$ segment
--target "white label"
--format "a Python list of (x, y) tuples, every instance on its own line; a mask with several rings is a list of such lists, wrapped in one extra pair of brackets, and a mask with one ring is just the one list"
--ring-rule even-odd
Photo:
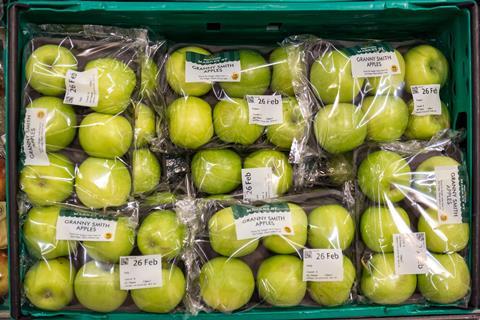
[(427, 255), (425, 239), (425, 232), (419, 232), (415, 233), (393, 234), (394, 249), (395, 269), (396, 274), (400, 275), (411, 274), (423, 274), (427, 273), (427, 268), (426, 263)]
[(62, 211), (57, 219), (56, 230), (56, 238), (59, 240), (93, 241), (113, 241), (115, 238), (115, 234), (117, 222), (115, 220), (87, 217), (69, 213), (64, 214)]
[(242, 169), (242, 178), (243, 200), (260, 200), (269, 199), (275, 196), (273, 189), (272, 174), (272, 170), (269, 166), (264, 168), (254, 168)]
[(239, 82), (241, 79), (241, 68), (239, 52), (237, 51), (227, 51), (208, 56), (192, 52), (186, 52), (185, 73), (185, 83), (200, 82), (205, 82), (209, 83), (214, 82)]
[(142, 289), (145, 288), (162, 287), (162, 270), (161, 255), (146, 255), (142, 256), (124, 256), (120, 257), (120, 290)]
[(237, 240), (252, 239), (272, 235), (294, 235), (290, 210), (287, 203), (276, 203), (272, 204), (267, 204), (260, 207), (251, 207), (238, 205), (232, 206), (235, 222)]
[(26, 108), (25, 112), (24, 129), (24, 138), (23, 145), (25, 156), (25, 165), (29, 165), (48, 166), (50, 163), (46, 151), (46, 138), (45, 134), (46, 130), (47, 115), (48, 111), (44, 108)]
[(436, 195), (438, 219), (441, 224), (458, 224), (462, 223), (462, 206), (460, 192), (460, 181), (459, 177), (458, 166), (439, 166), (435, 167)]
[(99, 94), (98, 93), (98, 70), (95, 68), (83, 72), (79, 72), (68, 69), (65, 80), (66, 90), (64, 101), (65, 104), (69, 104), (81, 106), (94, 107), (98, 105)]
[(395, 53), (393, 52), (373, 52), (357, 54), (350, 57), (351, 64), (352, 68), (352, 76), (355, 78), (374, 77), (378, 77), (386, 75), (391, 75), (400, 74), (401, 71), (399, 63)]
[(423, 85), (411, 86), (411, 90), (413, 98), (414, 108), (412, 114), (415, 115), (425, 116), (428, 115), (441, 115), (442, 113), (440, 95), (440, 85), (436, 84), (432, 85)]
[(342, 281), (344, 273), (343, 266), (343, 254), (341, 249), (304, 249), (303, 254), (303, 281), (327, 282), (332, 281)]
[(247, 95), (246, 98), (248, 104), (249, 110), (249, 124), (255, 124), (267, 126), (267, 125), (282, 124), (283, 122), (283, 115), (282, 100), (281, 96), (277, 95)]

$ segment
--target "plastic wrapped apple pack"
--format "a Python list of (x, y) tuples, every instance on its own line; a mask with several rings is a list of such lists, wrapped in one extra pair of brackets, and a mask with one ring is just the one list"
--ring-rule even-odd
[(202, 200), (204, 207), (198, 221), (199, 226), (194, 248), (197, 263), (192, 263), (190, 273), (192, 285), (190, 295), (194, 298), (191, 312), (205, 311), (209, 312), (218, 311), (227, 313), (246, 310), (255, 306), (294, 306), (298, 305), (319, 306), (336, 306), (351, 302), (354, 296), (355, 270), (355, 257), (352, 244), (355, 236), (355, 226), (353, 213), (353, 197), (336, 190), (325, 189), (281, 198), (269, 203), (263, 202), (246, 205), (235, 199), (210, 201)]
[(357, 199), (361, 199), (361, 194), (365, 195), (365, 202), (357, 201), (357, 207), (360, 220), (359, 226), (361, 242), (359, 242), (357, 252), (361, 255), (359, 268), (363, 269), (360, 287), (361, 301), (389, 305), (426, 301), (435, 304), (445, 304), (466, 305), (470, 288), (470, 273), (465, 259), (468, 252), (469, 230), (469, 218), (466, 209), (467, 182), (466, 166), (463, 160), (462, 153), (450, 136), (430, 143), (403, 142), (360, 148), (357, 157), (359, 165), (357, 173), (358, 189)]

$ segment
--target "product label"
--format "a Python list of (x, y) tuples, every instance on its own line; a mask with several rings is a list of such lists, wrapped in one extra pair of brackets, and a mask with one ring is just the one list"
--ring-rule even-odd
[(235, 223), (237, 239), (242, 240), (262, 237), (272, 235), (294, 235), (290, 210), (287, 203), (277, 203), (273, 204), (268, 204), (258, 207), (253, 207), (238, 205), (232, 206)]
[(267, 126), (267, 125), (282, 124), (283, 122), (283, 118), (282, 97), (278, 95), (247, 95), (246, 98), (248, 104), (249, 110), (249, 124), (255, 124)]
[(416, 233), (410, 233), (394, 234), (393, 237), (394, 248), (395, 270), (396, 274), (400, 275), (409, 274), (423, 274), (427, 273), (427, 268), (426, 263), (427, 255), (425, 239), (425, 232), (418, 232)]
[(272, 170), (269, 166), (264, 168), (254, 168), (242, 169), (242, 178), (243, 200), (260, 200), (269, 199), (275, 196), (273, 188), (272, 174)]
[(391, 75), (400, 74), (401, 72), (399, 63), (393, 48), (384, 43), (377, 43), (366, 46), (357, 46), (346, 50), (350, 54), (350, 58), (352, 70), (352, 75), (354, 78), (373, 77), (378, 77), (386, 75)]
[(435, 167), (436, 195), (438, 219), (441, 224), (457, 224), (462, 223), (462, 207), (459, 168), (458, 166), (439, 166)]
[(26, 108), (25, 112), (24, 129), (24, 138), (23, 145), (25, 156), (25, 165), (31, 165), (46, 166), (50, 165), (46, 150), (46, 135), (47, 109), (43, 108)]
[(142, 256), (124, 256), (120, 257), (120, 290), (142, 289), (145, 288), (162, 287), (162, 270), (161, 255), (146, 255)]
[(98, 70), (95, 68), (83, 72), (79, 72), (68, 69), (65, 80), (66, 90), (64, 101), (65, 104), (70, 104), (74, 105), (92, 107), (96, 107), (98, 104), (99, 95), (98, 90)]
[(238, 51), (227, 51), (207, 56), (198, 53), (190, 52), (186, 52), (185, 77), (185, 83), (198, 82), (239, 82), (241, 79), (241, 71), (240, 56)]
[(56, 229), (56, 238), (59, 240), (95, 241), (113, 241), (115, 238), (115, 234), (117, 222), (113, 217), (101, 217), (96, 215), (80, 213), (68, 210), (61, 210), (61, 211), (57, 220)]
[(343, 254), (341, 249), (304, 249), (303, 254), (303, 281), (313, 281), (317, 282), (334, 281), (343, 281)]
[(411, 86), (411, 90), (413, 98), (414, 108), (412, 114), (415, 115), (425, 116), (428, 115), (441, 115), (442, 113), (440, 95), (440, 85), (436, 84), (431, 85), (421, 85)]

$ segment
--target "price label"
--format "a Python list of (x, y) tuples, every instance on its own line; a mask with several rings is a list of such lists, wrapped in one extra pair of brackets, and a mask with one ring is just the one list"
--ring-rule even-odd
[(278, 95), (247, 95), (246, 98), (248, 104), (249, 110), (249, 124), (255, 124), (267, 126), (267, 125), (282, 124), (283, 122), (283, 118), (282, 97)]
[(59, 240), (93, 241), (102, 241), (109, 242), (114, 240), (115, 236), (117, 221), (112, 218), (106, 218), (95, 215), (84, 214), (75, 212), (68, 210), (61, 210), (61, 211), (57, 220), (56, 229), (56, 238)]
[(272, 173), (272, 169), (268, 167), (263, 168), (254, 168), (242, 169), (242, 178), (243, 200), (260, 200), (269, 199), (275, 196), (273, 188)]
[(214, 82), (239, 82), (241, 79), (241, 72), (240, 55), (238, 51), (226, 51), (211, 55), (204, 55), (193, 52), (186, 52), (185, 75), (185, 83), (200, 82), (205, 82), (209, 83)]
[(46, 150), (46, 136), (45, 134), (46, 130), (47, 114), (48, 110), (44, 108), (26, 108), (25, 112), (24, 129), (24, 136), (23, 147), (25, 155), (25, 165), (47, 166), (50, 164)]
[(124, 256), (120, 257), (120, 290), (142, 289), (145, 288), (162, 287), (163, 283), (162, 280), (162, 270), (161, 255), (146, 255), (144, 256)]
[(96, 107), (98, 104), (99, 95), (98, 90), (98, 70), (95, 68), (82, 72), (79, 72), (71, 70), (67, 71), (65, 80), (66, 90), (64, 101), (65, 104), (70, 104), (82, 106), (92, 107)]
[(343, 266), (343, 254), (341, 249), (304, 249), (303, 254), (303, 281), (313, 281), (317, 282), (336, 281), (342, 281), (344, 273)]
[(436, 194), (438, 221), (442, 224), (458, 224), (462, 223), (462, 206), (460, 188), (459, 166), (435, 166)]
[(427, 264), (426, 266), (427, 253), (425, 239), (425, 232), (418, 232), (416, 233), (409, 233), (395, 234), (393, 235), (394, 247), (395, 273), (399, 275), (412, 274), (423, 274), (427, 273)]
[(411, 86), (411, 90), (413, 98), (414, 108), (412, 114), (415, 115), (425, 116), (428, 115), (442, 115), (440, 93), (440, 85), (436, 84), (433, 85), (423, 85)]

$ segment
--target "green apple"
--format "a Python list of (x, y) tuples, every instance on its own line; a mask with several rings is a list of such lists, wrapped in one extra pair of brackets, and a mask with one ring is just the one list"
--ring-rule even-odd
[(355, 178), (355, 171), (353, 163), (353, 153), (345, 153), (343, 154), (337, 154), (332, 156), (327, 160), (327, 164), (328, 176), (331, 183), (338, 186), (343, 184), (349, 181), (353, 181)]
[(393, 235), (400, 233), (409, 233), (411, 232), (409, 215), (402, 207), (395, 207), (371, 206), (365, 210), (361, 217), (360, 224), (360, 231), (364, 244), (371, 250), (377, 252), (388, 253), (393, 252)]
[(267, 138), (271, 143), (281, 148), (290, 149), (293, 142), (295, 139), (298, 143), (305, 137), (307, 124), (296, 99), (288, 97), (284, 97), (282, 103), (283, 119), (283, 123), (268, 126), (266, 130)]
[(305, 246), (307, 239), (307, 234), (308, 220), (305, 211), (299, 206), (292, 203), (288, 203), (289, 211), (290, 211), (293, 231), (293, 235), (271, 235), (264, 238), (262, 242), (265, 248), (275, 253), (282, 254), (287, 254), (296, 253)]
[(234, 258), (217, 257), (209, 261), (202, 266), (199, 279), (200, 289), (200, 294), (204, 302), (213, 309), (224, 312), (230, 312), (238, 309), (248, 303), (253, 294), (255, 287), (255, 283), (253, 274), (249, 266), (240, 259)]
[(48, 260), (40, 260), (28, 270), (23, 281), (23, 286), (26, 297), (32, 304), (40, 309), (54, 311), (60, 310), (67, 306), (74, 299), (74, 291), (73, 287), (75, 274), (75, 269), (69, 260), (65, 258), (59, 258)]
[(156, 186), (160, 183), (161, 175), (161, 169), (160, 164), (157, 158), (153, 152), (146, 148), (142, 148), (133, 151), (133, 159), (132, 163), (133, 169), (133, 193), (136, 195), (149, 192), (155, 189)]
[(220, 82), (221, 87), (228, 97), (233, 98), (243, 98), (247, 95), (261, 95), (265, 93), (269, 87), (271, 77), (270, 68), (268, 64), (261, 54), (253, 50), (239, 50), (241, 70), (241, 77), (239, 82)]
[(310, 72), (310, 81), (317, 96), (326, 105), (328, 104), (345, 102), (352, 103), (355, 97), (359, 94), (365, 80), (364, 78), (352, 78), (352, 69), (350, 59), (348, 55), (341, 51), (331, 50), (318, 58), (312, 65)]
[(274, 193), (278, 196), (282, 195), (288, 191), (293, 185), (293, 169), (288, 160), (288, 158), (284, 153), (275, 150), (263, 149), (264, 150), (259, 150), (252, 153), (247, 156), (244, 161), (244, 168), (259, 168), (270, 167), (272, 170), (272, 184)]
[(134, 302), (137, 307), (144, 312), (159, 313), (170, 313), (182, 300), (186, 291), (186, 281), (183, 273), (180, 268), (174, 265), (168, 265), (163, 267), (162, 272), (162, 286), (160, 287), (137, 289), (131, 290), (131, 295)]
[(308, 233), (308, 243), (311, 248), (330, 249), (339, 249), (344, 250), (349, 247), (354, 237), (355, 227), (353, 220), (349, 212), (343, 207), (337, 204), (329, 204), (320, 206), (311, 211), (308, 217), (309, 230)]
[(402, 98), (393, 95), (389, 96), (380, 96), (368, 97), (363, 100), (362, 107), (365, 117), (362, 122), (367, 123), (367, 138), (377, 142), (388, 142), (400, 139), (407, 127), (409, 116), (408, 108)]
[(249, 109), (246, 100), (233, 98), (232, 99), (219, 101), (215, 106), (213, 113), (214, 128), (216, 134), (220, 140), (229, 143), (235, 143), (245, 145), (251, 145), (260, 138), (264, 130), (263, 126), (256, 124), (249, 124)]
[(363, 143), (367, 135), (367, 127), (366, 123), (362, 123), (364, 118), (363, 112), (360, 108), (348, 103), (341, 103), (328, 105), (320, 109), (315, 117), (314, 124), (314, 131), (317, 142), (322, 148), (329, 152), (334, 154), (343, 153), (354, 149)]
[(431, 208), (423, 211), (418, 221), (418, 226), (417, 228), (419, 232), (425, 232), (427, 249), (432, 252), (441, 253), (455, 252), (463, 250), (467, 246), (469, 239), (469, 223), (449, 224), (442, 224), (439, 220), (437, 211)]
[(268, 303), (274, 306), (281, 306), (285, 307), (298, 305), (303, 299), (306, 293), (307, 283), (303, 281), (303, 262), (298, 257), (287, 255), (275, 255), (263, 261), (258, 270), (256, 279), (259, 296)]
[(142, 222), (138, 231), (137, 238), (137, 245), (140, 251), (143, 255), (160, 254), (165, 258), (169, 260), (173, 259), (179, 255), (183, 249), (187, 234), (186, 226), (180, 221), (175, 212), (168, 210), (157, 210), (151, 212)]
[(197, 152), (194, 156), (191, 163), (191, 171), (193, 182), (198, 190), (210, 194), (219, 194), (228, 193), (236, 189), (241, 183), (241, 177), (242, 161), (239, 155), (233, 151), (228, 149), (210, 149)]
[(20, 177), (20, 189), (25, 192), (29, 200), (33, 205), (40, 206), (44, 206), (62, 202), (71, 196), (73, 189), (73, 181), (75, 177), (74, 165), (66, 156), (56, 153), (48, 153), (48, 158), (51, 165), (45, 166), (28, 165), (21, 170)]
[(405, 76), (406, 88), (407, 92), (411, 93), (411, 86), (420, 85), (425, 85), (438, 84), (442, 86), (446, 83), (449, 72), (449, 66), (446, 57), (437, 49), (429, 45), (419, 45), (410, 49), (405, 55), (405, 65), (406, 71)]
[(147, 205), (148, 206), (155, 206), (167, 204), (174, 204), (177, 199), (176, 195), (173, 193), (166, 191), (164, 192), (157, 192), (152, 194), (148, 196), (144, 199), (143, 204)]
[(46, 151), (57, 151), (62, 149), (71, 144), (75, 137), (76, 132), (77, 120), (76, 115), (72, 106), (64, 104), (61, 99), (54, 97), (41, 97), (32, 101), (26, 108), (43, 108), (47, 110), (47, 115), (45, 131), (45, 135)]
[(467, 265), (463, 257), (456, 253), (448, 254), (428, 254), (427, 260), (428, 273), (424, 274), (418, 275), (418, 288), (421, 294), (428, 300), (435, 303), (446, 304), (453, 303), (465, 297), (470, 289), (470, 273)]
[(430, 196), (435, 197), (436, 191), (435, 168), (443, 166), (460, 166), (460, 164), (454, 159), (447, 156), (432, 156), (421, 163), (417, 168), (414, 175), (414, 180), (413, 184), (414, 188), (423, 193)]
[(139, 148), (147, 145), (155, 137), (156, 133), (156, 119), (154, 111), (148, 106), (142, 103), (137, 103), (134, 105), (135, 109), (134, 130), (134, 140), (135, 146)]
[(43, 95), (52, 96), (61, 96), (65, 91), (65, 81), (67, 70), (77, 70), (78, 61), (71, 51), (60, 45), (47, 44), (49, 45), (44, 45), (34, 50), (28, 59), (25, 68), (25, 74), (27, 82), (32, 88)]
[(143, 56), (141, 60), (141, 75), (140, 94), (145, 97), (152, 97), (157, 89), (158, 83), (159, 69), (157, 65), (153, 59), (147, 56)]
[(349, 257), (343, 256), (343, 280), (339, 281), (315, 282), (308, 282), (308, 291), (312, 299), (320, 305), (331, 307), (341, 305), (348, 301), (351, 296), (351, 292), (356, 276), (356, 271)]
[(221, 255), (229, 257), (241, 257), (249, 254), (253, 252), (257, 249), (259, 243), (259, 239), (252, 239), (238, 240), (237, 238), (235, 222), (233, 212), (231, 207), (227, 207), (215, 213), (209, 220), (208, 225), (210, 245), (214, 251)]
[(98, 208), (115, 207), (123, 205), (127, 203), (131, 189), (131, 177), (129, 171), (121, 160), (104, 159), (91, 157), (85, 160), (79, 167), (77, 171), (77, 176), (75, 182), (75, 187), (78, 198), (84, 205), (90, 208)]
[(401, 88), (404, 83), (405, 75), (405, 63), (404, 59), (402, 55), (398, 50), (394, 50), (394, 52), (398, 61), (400, 69), (400, 73), (392, 75), (386, 75), (378, 77), (372, 77), (367, 79), (368, 82), (371, 88), (369, 94), (377, 96), (380, 95), (390, 95), (394, 94), (395, 90)]
[(95, 112), (88, 115), (81, 121), (79, 131), (79, 141), (81, 146), (87, 154), (93, 157), (106, 158), (113, 158), (122, 157), (129, 149), (132, 142), (133, 132), (132, 127), (129, 122), (125, 117), (118, 115), (113, 115), (98, 113)]
[(210, 55), (210, 52), (200, 47), (188, 46), (177, 50), (171, 53), (166, 62), (166, 78), (169, 85), (176, 94), (186, 96), (202, 96), (206, 94), (211, 90), (212, 86), (210, 83), (201, 82), (191, 83), (186, 83), (185, 80), (186, 52), (192, 52), (204, 55)]
[(57, 221), (60, 211), (60, 207), (54, 206), (48, 207), (33, 207), (28, 213), (23, 226), (23, 237), (29, 253), (31, 255), (38, 259), (52, 259), (63, 256), (67, 256), (76, 250), (77, 241), (57, 240), (56, 237), (56, 227)]
[(411, 170), (409, 164), (399, 154), (389, 151), (380, 150), (369, 154), (361, 163), (359, 167), (357, 176), (359, 185), (361, 190), (370, 200), (381, 203), (398, 202), (404, 199), (406, 191), (404, 189), (410, 187)]
[(210, 105), (205, 101), (199, 98), (193, 97), (181, 97), (172, 102), (168, 107), (167, 111), (168, 127), (171, 141), (178, 146), (187, 149), (196, 149), (209, 142), (212, 137), (214, 132), (212, 120), (212, 111)]
[(273, 92), (277, 92), (287, 96), (295, 96), (293, 81), (298, 81), (298, 78), (303, 74), (303, 68), (299, 51), (297, 47), (290, 46), (292, 47), (281, 47), (277, 48), (270, 53), (269, 61), (272, 66), (272, 73), (271, 88)]
[(408, 139), (429, 140), (438, 133), (442, 131), (450, 128), (450, 115), (447, 107), (442, 101), (441, 106), (441, 115), (413, 115), (414, 105), (412, 99), (408, 105), (410, 114), (408, 124), (404, 134)]
[(83, 265), (77, 273), (74, 283), (75, 294), (77, 299), (81, 305), (88, 309), (99, 312), (111, 312), (119, 308), (124, 302), (128, 295), (128, 291), (120, 289), (120, 279), (119, 266), (116, 264), (106, 264), (92, 260)]
[(102, 262), (114, 263), (118, 263), (120, 256), (129, 256), (134, 247), (135, 239), (135, 232), (134, 227), (128, 217), (120, 217), (117, 222), (115, 233), (115, 237), (113, 241), (83, 241), (83, 247), (85, 248), (88, 255), (95, 260)]
[(396, 275), (395, 270), (394, 253), (381, 254), (379, 253), (373, 255), (370, 260), (364, 263), (362, 270), (362, 274), (360, 286), (363, 295), (376, 304), (385, 304), (389, 305), (400, 304), (404, 302), (412, 296), (415, 291), (417, 282), (417, 276), (413, 274), (409, 275)]

